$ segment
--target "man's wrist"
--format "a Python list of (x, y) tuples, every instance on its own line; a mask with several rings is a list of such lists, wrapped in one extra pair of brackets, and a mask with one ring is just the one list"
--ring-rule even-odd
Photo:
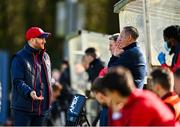
[(33, 89), (30, 93), (30, 97), (33, 98), (33, 97), (36, 93)]

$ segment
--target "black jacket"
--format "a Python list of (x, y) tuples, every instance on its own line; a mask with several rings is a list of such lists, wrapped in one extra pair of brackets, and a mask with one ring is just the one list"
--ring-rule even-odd
[(140, 48), (138, 47), (136, 42), (135, 42), (124, 48), (124, 52), (118, 57), (112, 56), (110, 59), (109, 64), (108, 62), (108, 67), (121, 66), (128, 68), (131, 72), (133, 76), (135, 85), (138, 87), (136, 88), (143, 88), (144, 84), (144, 80), (147, 72), (146, 69), (146, 65), (145, 60), (141, 51), (140, 52)]
[(96, 79), (94, 78), (98, 77), (99, 73), (104, 67), (104, 64), (100, 59), (96, 59), (90, 63), (89, 68), (85, 71), (87, 71), (89, 77), (89, 81), (91, 81), (91, 83)]
[[(12, 60), (11, 66), (12, 88), (12, 102), (11, 107), (14, 109), (26, 111), (31, 112), (37, 112), (39, 113), (44, 111), (41, 111), (46, 109), (41, 109), (41, 104), (46, 101), (47, 105), (46, 108), (49, 108), (50, 104), (51, 85), (51, 65), (49, 56), (45, 51), (40, 52), (32, 48), (27, 44), (26, 44), (23, 49), (16, 53)], [(38, 96), (39, 96), (40, 90), (44, 91), (43, 90), (45, 85), (46, 89), (45, 94), (47, 100), (43, 100), (43, 102), (33, 101), (31, 97), (30, 96), (30, 92), (34, 90), (35, 90)], [(41, 83), (39, 83), (38, 76), (42, 75), (40, 74), (43, 73), (42, 79)], [(36, 60), (39, 59), (42, 61), (41, 64)], [(41, 67), (41, 73), (40, 70), (36, 68)], [(43, 84), (43, 85), (40, 84), (44, 83)]]

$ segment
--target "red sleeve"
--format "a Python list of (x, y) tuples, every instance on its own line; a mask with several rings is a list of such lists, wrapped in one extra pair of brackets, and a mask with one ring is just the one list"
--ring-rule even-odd
[[(150, 107), (147, 108), (146, 106), (139, 104), (140, 105), (136, 105), (134, 108), (134, 109), (131, 114), (131, 118), (128, 119), (130, 119), (128, 125), (131, 126), (147, 126), (151, 125), (152, 119), (153, 118), (155, 113), (154, 112)], [(144, 103), (143, 101), (139, 103)]]
[(180, 54), (179, 52), (177, 60), (172, 69), (173, 72), (175, 72), (175, 71), (179, 66), (180, 68)]
[(163, 68), (169, 68), (172, 72), (172, 68), (171, 68), (165, 63), (160, 66)]
[(180, 65), (180, 54), (179, 52), (177, 60), (173, 67), (171, 69), (166, 63), (161, 65), (161, 67), (166, 68), (170, 68), (172, 72), (175, 72), (178, 67), (179, 69)]
[[(159, 126), (173, 126), (175, 123), (174, 115), (172, 113), (162, 102), (157, 102), (154, 106), (148, 102), (143, 101), (136, 105), (136, 106), (132, 112), (131, 120), (130, 120), (128, 125), (131, 126), (150, 126), (154, 125)], [(158, 99), (153, 100), (156, 102), (157, 100)], [(163, 114), (165, 113), (166, 115)]]
[(169, 66), (165, 63), (160, 66), (164, 68), (169, 68)]
[(98, 77), (104, 77), (106, 74), (108, 70), (108, 68), (106, 67), (102, 69), (99, 73)]

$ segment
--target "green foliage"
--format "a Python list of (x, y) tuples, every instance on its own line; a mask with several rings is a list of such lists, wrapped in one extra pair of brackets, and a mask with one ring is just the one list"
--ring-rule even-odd
[[(63, 50), (63, 46), (64, 38), (57, 38), (55, 35), (55, 25), (56, 13), (55, 15), (56, 9), (56, 2), (60, 0), (0, 0), (0, 50), (9, 50), (10, 56), (15, 53), (22, 48), (25, 43), (25, 33), (27, 29), (31, 26), (40, 26), (43, 30), (48, 31), (52, 33), (52, 37), (47, 40), (47, 52), (50, 54), (53, 65), (57, 67), (63, 54), (62, 55)], [(118, 14), (113, 14), (113, 5), (119, 0), (78, 0), (85, 4), (86, 10), (86, 20), (85, 29), (91, 31), (100, 32), (110, 34), (114, 33), (119, 31), (118, 22)]]
[(86, 26), (85, 26), (87, 30), (110, 34), (115, 33), (119, 31), (118, 20), (118, 14), (114, 14), (113, 11), (113, 5), (119, 0), (82, 0), (83, 3), (84, 1), (86, 8)]
[(0, 0), (0, 50), (8, 50), (10, 54), (10, 56), (15, 53), (20, 49), (21, 49), (26, 42), (25, 41), (25, 33), (28, 28), (32, 26), (38, 26), (42, 28), (43, 30), (48, 31), (52, 33), (52, 37), (51, 38), (47, 40), (47, 49), (48, 53), (52, 56), (57, 56), (52, 58), (52, 60), (55, 65), (58, 63), (62, 53), (62, 44), (64, 43), (61, 43), (62, 39), (59, 39), (54, 36), (55, 26), (55, 7), (56, 1), (54, 0)]

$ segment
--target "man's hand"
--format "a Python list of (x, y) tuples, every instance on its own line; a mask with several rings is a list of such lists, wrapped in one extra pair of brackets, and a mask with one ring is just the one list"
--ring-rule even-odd
[(162, 52), (158, 54), (158, 60), (160, 63), (161, 64), (165, 64), (166, 62), (165, 57), (165, 53)]
[(122, 49), (126, 47), (127, 45), (127, 44), (121, 41), (122, 42), (115, 42), (117, 43), (117, 47), (120, 49)]
[(122, 103), (116, 103), (112, 102), (111, 105), (113, 112), (118, 112), (123, 108), (124, 104)]
[(124, 52), (125, 51), (117, 46), (116, 47), (113, 51), (113, 55), (118, 57), (118, 56)]
[(114, 56), (118, 56), (124, 52), (123, 47), (124, 49), (125, 45), (121, 40), (121, 37), (119, 36), (116, 42), (116, 46), (113, 50), (112, 52)]
[(32, 91), (30, 94), (30, 95), (33, 100), (37, 100), (42, 101), (44, 98), (42, 95), (38, 97), (39, 96), (37, 96), (35, 91)]

